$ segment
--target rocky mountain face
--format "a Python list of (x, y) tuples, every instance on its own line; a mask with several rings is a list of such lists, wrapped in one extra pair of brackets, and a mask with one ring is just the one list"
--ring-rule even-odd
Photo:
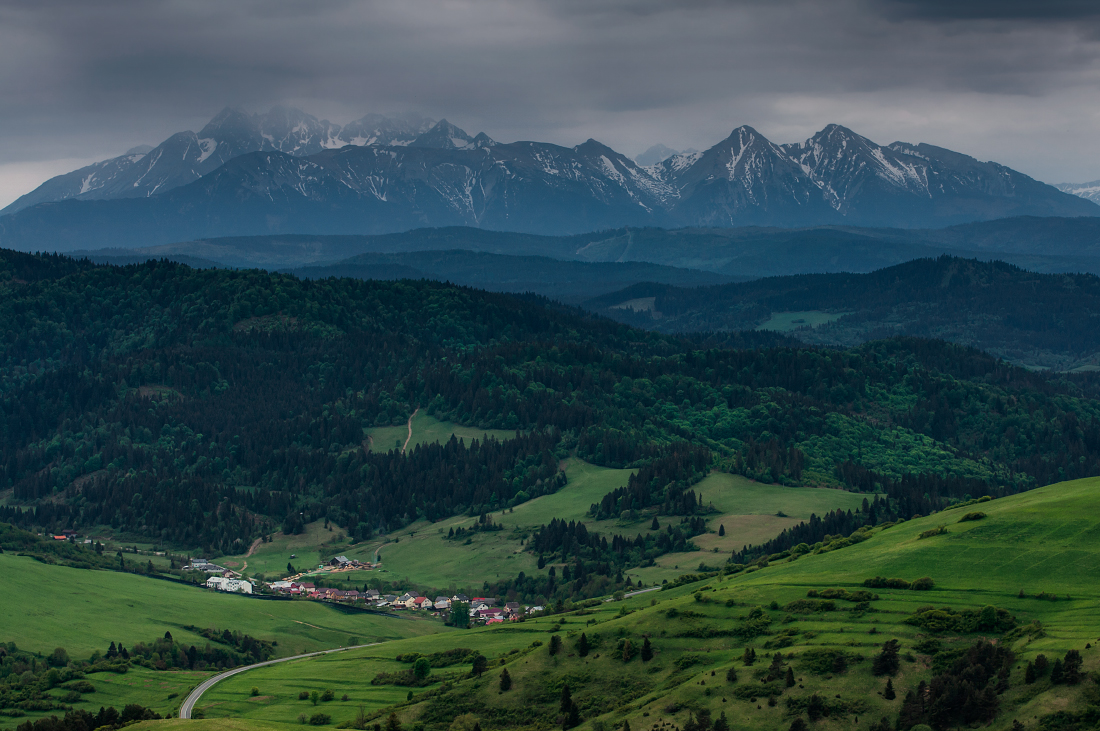
[[(703, 227), (851, 225), (926, 228), (1013, 216), (1100, 216), (1100, 206), (1000, 165), (925, 144), (894, 143), (885, 147), (834, 124), (802, 143), (778, 146), (750, 127), (738, 127), (729, 137), (704, 152), (675, 155), (645, 167), (593, 139), (572, 148), (537, 142), (497, 143), (483, 133), (473, 136), (445, 120), (391, 120), (373, 115), (342, 128), (293, 110), (274, 110), (261, 118), (227, 110), (197, 134), (180, 133), (148, 153), (134, 153), (53, 180), (11, 206), (0, 220), (0, 245), (29, 249), (46, 242), (64, 249), (165, 243), (196, 238), (281, 233), (349, 234), (387, 233), (419, 227), (462, 226), (546, 234), (567, 234), (624, 226)], [(63, 203), (31, 205), (33, 198)]]
[(417, 116), (397, 119), (371, 114), (343, 127), (291, 108), (277, 107), (265, 114), (250, 114), (230, 108), (224, 109), (197, 133), (190, 131), (176, 133), (154, 148), (135, 148), (123, 155), (53, 178), (0, 211), (1, 216), (41, 203), (72, 199), (83, 200), (101, 200), (148, 197), (191, 183), (243, 154), (260, 151), (276, 151), (300, 157), (347, 145), (407, 145), (432, 128), (435, 121)]

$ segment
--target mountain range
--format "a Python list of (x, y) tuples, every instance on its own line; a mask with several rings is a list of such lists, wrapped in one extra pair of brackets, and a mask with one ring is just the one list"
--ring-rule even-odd
[(40, 203), (67, 200), (103, 200), (146, 197), (186, 185), (217, 169), (230, 160), (250, 152), (275, 151), (299, 157), (349, 145), (406, 145), (436, 125), (434, 121), (416, 116), (394, 118), (370, 114), (343, 127), (292, 108), (277, 107), (265, 114), (250, 114), (231, 108), (224, 109), (197, 133), (191, 131), (177, 132), (156, 147), (142, 146), (133, 148), (122, 155), (52, 178), (0, 211), (0, 215), (10, 214)]
[(1013, 216), (1097, 216), (1100, 206), (998, 164), (925, 144), (879, 145), (840, 125), (831, 125), (804, 142), (779, 146), (745, 125), (705, 152), (677, 154), (646, 167), (594, 140), (572, 147), (536, 142), (498, 143), (483, 133), (471, 136), (446, 120), (397, 120), (371, 115), (342, 129), (294, 110), (277, 109), (264, 116), (225, 110), (199, 133), (179, 133), (149, 152), (136, 152), (53, 179), (7, 208), (0, 217), (0, 245), (17, 249), (69, 250), (156, 245), (190, 239), (265, 234), (378, 234), (424, 227), (455, 226), (560, 235), (626, 226), (700, 227), (852, 225), (909, 228), (928, 228)]

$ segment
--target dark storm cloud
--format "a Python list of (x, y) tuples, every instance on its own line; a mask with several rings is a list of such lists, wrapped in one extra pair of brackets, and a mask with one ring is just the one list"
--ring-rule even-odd
[(831, 121), (841, 122), (884, 143), (898, 138), (936, 142), (1052, 177), (1083, 177), (1090, 153), (1100, 160), (1095, 131), (1100, 112), (1095, 90), (1100, 73), (1095, 2), (967, 2), (900, 0), (742, 0), (419, 0), (290, 2), (286, 0), (0, 0), (0, 163), (68, 157), (101, 157), (202, 124), (226, 104), (259, 111), (284, 102), (343, 124), (368, 112), (419, 111), (504, 140), (539, 138), (571, 145), (592, 136), (633, 154), (658, 141), (674, 146), (708, 147), (741, 123), (751, 124), (779, 142), (802, 138)]
[(953, 20), (1000, 19), (1038, 21), (1068, 21), (1091, 20), (1100, 18), (1100, 6), (1093, 0), (882, 0), (881, 4), (888, 7), (892, 5), (895, 12), (927, 19)]

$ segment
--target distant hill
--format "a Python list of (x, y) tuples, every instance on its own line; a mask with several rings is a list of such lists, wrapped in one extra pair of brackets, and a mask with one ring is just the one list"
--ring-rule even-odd
[(454, 283), (491, 291), (540, 294), (566, 303), (575, 303), (640, 282), (658, 282), (672, 285), (693, 287), (728, 283), (745, 279), (700, 270), (682, 269), (641, 262), (588, 263), (531, 256), (507, 256), (493, 253), (450, 250), (384, 254), (364, 254), (329, 265), (293, 269), (292, 273), (302, 278), (351, 277), (362, 279), (430, 279)]
[(983, 262), (945, 256), (934, 259), (922, 259), (864, 274), (825, 274), (773, 277), (740, 284), (688, 289), (654, 284), (641, 284), (587, 301), (584, 306), (623, 322), (669, 333), (767, 328), (779, 330), (812, 344), (853, 346), (867, 341), (897, 335), (938, 338), (976, 347), (1016, 363), (1033, 367), (1094, 369), (1100, 366), (1100, 277), (1090, 274), (1036, 274), (1002, 262)]

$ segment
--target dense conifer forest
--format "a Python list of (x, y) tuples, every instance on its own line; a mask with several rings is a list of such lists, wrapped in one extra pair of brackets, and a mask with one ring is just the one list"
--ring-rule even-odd
[[(877, 493), (875, 519), (919, 514), (977, 494), (1004, 494), (1065, 479), (1100, 474), (1100, 409), (1096, 376), (1030, 373), (972, 349), (933, 340), (895, 337), (848, 350), (813, 349), (772, 336), (679, 337), (643, 331), (534, 298), (520, 298), (425, 281), (304, 280), (256, 271), (196, 270), (167, 261), (113, 268), (59, 257), (1, 253), (0, 258), (0, 494), (9, 494), (0, 521), (53, 530), (105, 525), (125, 533), (210, 551), (239, 552), (260, 535), (325, 517), (359, 539), (415, 521), (503, 508), (560, 488), (559, 460), (572, 453), (595, 464), (639, 469), (629, 484), (591, 507), (595, 517), (648, 508), (674, 519), (681, 540), (690, 540), (692, 516), (706, 510), (690, 487), (713, 467), (785, 485), (827, 485)], [(520, 431), (518, 438), (420, 446), (404, 453), (369, 444), (365, 428), (404, 424), (415, 408), (465, 425)], [(602, 536), (586, 558), (613, 568), (612, 554), (646, 551), (677, 540), (664, 526), (644, 537)], [(561, 527), (546, 526), (545, 550), (561, 551)], [(871, 518), (852, 515), (821, 531), (843, 532)]]

